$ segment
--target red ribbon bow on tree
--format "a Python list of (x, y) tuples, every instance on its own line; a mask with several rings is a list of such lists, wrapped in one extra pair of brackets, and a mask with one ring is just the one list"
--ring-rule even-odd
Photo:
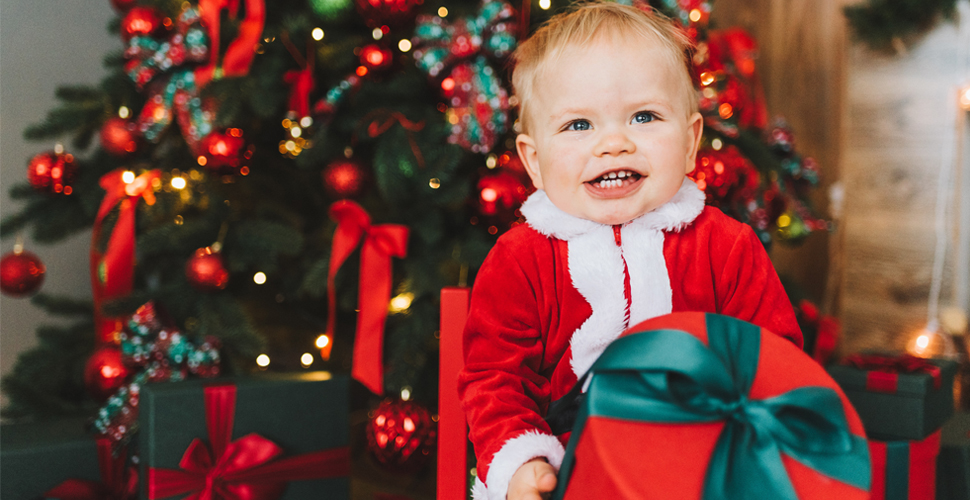
[(236, 19), (241, 0), (199, 0), (199, 6), (203, 23), (208, 29), (211, 43), (209, 64), (195, 71), (197, 84), (200, 88), (217, 76), (243, 76), (248, 74), (265, 23), (266, 9), (264, 0), (245, 0), (245, 17), (238, 27), (238, 35), (229, 45), (223, 58), (221, 68), (218, 64), (220, 32), (220, 18), (222, 9), (228, 9), (229, 18)]
[[(135, 258), (135, 217), (138, 198), (144, 198), (147, 205), (153, 205), (155, 201), (152, 183), (161, 176), (160, 170), (147, 171), (129, 182), (124, 181), (125, 169), (118, 169), (102, 176), (99, 184), (106, 192), (94, 223), (90, 256), (90, 265), (95, 314), (95, 321), (97, 338), (100, 343), (115, 343), (115, 335), (121, 328), (121, 318), (106, 318), (102, 316), (101, 307), (104, 300), (123, 296), (131, 292), (133, 286)], [(98, 248), (102, 223), (106, 215), (111, 212), (117, 204), (119, 208), (118, 217), (104, 253), (100, 252)]]
[(358, 301), (358, 314), (353, 359), (352, 376), (377, 395), (383, 394), (383, 345), (384, 327), (392, 284), (391, 256), (402, 258), (406, 256), (409, 230), (406, 226), (393, 224), (372, 225), (370, 217), (364, 209), (352, 201), (343, 200), (333, 204), (330, 209), (330, 216), (338, 225), (333, 237), (328, 276), (328, 318), (327, 335), (332, 339), (335, 325), (336, 305), (335, 276), (340, 267), (362, 240)]
[(126, 452), (123, 448), (117, 457), (112, 456), (112, 444), (110, 440), (105, 438), (96, 439), (101, 482), (77, 479), (69, 479), (45, 493), (45, 497), (61, 500), (127, 500), (137, 498), (137, 470), (133, 467), (125, 467), (127, 456)]
[(933, 377), (934, 387), (938, 389), (941, 384), (941, 369), (924, 359), (907, 354), (896, 356), (874, 355), (863, 355), (858, 354), (847, 357), (844, 364), (868, 371), (866, 385), (867, 390), (883, 392), (896, 392), (899, 373), (913, 373), (920, 372), (928, 374)]
[(273, 442), (254, 432), (231, 442), (235, 411), (236, 387), (232, 385), (207, 386), (204, 390), (207, 429), (211, 448), (198, 438), (192, 441), (179, 464), (180, 469), (148, 468), (148, 498), (154, 500), (188, 493), (184, 500), (273, 500), (280, 497), (289, 481), (328, 478), (349, 475), (349, 448), (344, 447), (282, 458), (283, 450)]

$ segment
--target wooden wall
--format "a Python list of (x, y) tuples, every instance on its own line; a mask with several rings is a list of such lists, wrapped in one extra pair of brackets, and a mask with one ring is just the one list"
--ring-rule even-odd
[(934, 225), (937, 180), (945, 150), (955, 142), (954, 129), (962, 127), (964, 149), (951, 187), (954, 200), (949, 207), (947, 261), (941, 306), (956, 304), (966, 312), (970, 285), (968, 247), (970, 223), (970, 121), (964, 113), (957, 122), (946, 118), (954, 101), (954, 85), (965, 71), (970, 78), (970, 67), (956, 23), (942, 23), (902, 54), (877, 54), (850, 39), (841, 8), (854, 0), (715, 0), (712, 20), (720, 27), (739, 25), (751, 31), (762, 47), (758, 66), (771, 113), (786, 116), (793, 128), (799, 153), (817, 158), (823, 175), (823, 186), (815, 195), (816, 207), (828, 216), (828, 186), (840, 180), (845, 193), (843, 212), (836, 233), (812, 236), (803, 246), (789, 249), (776, 244), (771, 255), (780, 274), (791, 276), (843, 322), (842, 354), (869, 348), (903, 349), (925, 323), (935, 240)]
[[(848, 0), (715, 0), (712, 21), (715, 26), (721, 28), (740, 26), (748, 30), (760, 44), (760, 55), (757, 66), (765, 92), (770, 116), (783, 116), (791, 125), (795, 135), (796, 147), (801, 155), (813, 157), (818, 161), (822, 175), (822, 184), (811, 200), (822, 215), (828, 215), (828, 187), (840, 178), (842, 123), (842, 111), (845, 76), (846, 25), (841, 10)], [(829, 247), (834, 244), (833, 235), (816, 233), (798, 247), (775, 244), (771, 251), (771, 256), (780, 275), (789, 277), (802, 286), (812, 299), (821, 303), (826, 310), (833, 310), (836, 303), (838, 276), (830, 277)]]

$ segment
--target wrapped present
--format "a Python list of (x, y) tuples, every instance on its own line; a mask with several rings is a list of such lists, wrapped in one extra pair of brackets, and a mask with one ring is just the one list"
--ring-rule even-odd
[(869, 440), (869, 447), (872, 465), (872, 500), (935, 500), (936, 470), (937, 455), (940, 449), (940, 430), (921, 440), (915, 441), (887, 441)]
[(868, 499), (871, 469), (862, 425), (845, 396), (824, 369), (791, 342), (748, 323), (716, 314), (674, 313), (649, 320), (634, 327), (607, 348), (577, 387), (587, 386), (567, 447), (554, 498), (577, 499), (600, 498), (623, 499), (724, 499), (747, 498), (796, 499)]
[(937, 464), (936, 496), (937, 500), (965, 500), (970, 499), (970, 413), (959, 412), (945, 424), (941, 430), (941, 444)]
[(142, 480), (141, 497), (153, 500), (182, 498), (323, 499), (349, 499), (348, 396), (348, 378), (323, 372), (205, 381), (198, 380), (145, 386), (142, 390), (139, 441)]
[(97, 446), (92, 436), (85, 431), (85, 420), (80, 418), (70, 418), (44, 422), (7, 424), (0, 427), (0, 499), (29, 499), (43, 497), (45, 493), (66, 480), (73, 479), (96, 481), (100, 479)]
[(827, 367), (829, 373), (843, 389), (864, 423), (867, 434), (871, 437), (883, 440), (921, 440), (937, 430), (954, 414), (953, 385), (958, 363), (941, 359), (923, 359), (908, 355), (885, 355), (870, 354), (850, 356), (840, 364)]

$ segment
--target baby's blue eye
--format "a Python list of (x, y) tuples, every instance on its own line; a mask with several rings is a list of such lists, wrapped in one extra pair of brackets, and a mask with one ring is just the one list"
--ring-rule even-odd
[(579, 119), (571, 122), (567, 125), (565, 130), (574, 131), (583, 131), (591, 129), (591, 124), (587, 120)]
[(657, 118), (653, 113), (649, 112), (639, 112), (634, 116), (633, 121), (635, 123), (648, 123), (653, 121)]

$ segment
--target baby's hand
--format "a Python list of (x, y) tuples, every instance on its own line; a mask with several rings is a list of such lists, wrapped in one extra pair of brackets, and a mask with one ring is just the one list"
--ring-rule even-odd
[(514, 474), (510, 481), (506, 500), (538, 500), (547, 499), (555, 488), (557, 480), (555, 469), (541, 458), (536, 458), (522, 465)]

